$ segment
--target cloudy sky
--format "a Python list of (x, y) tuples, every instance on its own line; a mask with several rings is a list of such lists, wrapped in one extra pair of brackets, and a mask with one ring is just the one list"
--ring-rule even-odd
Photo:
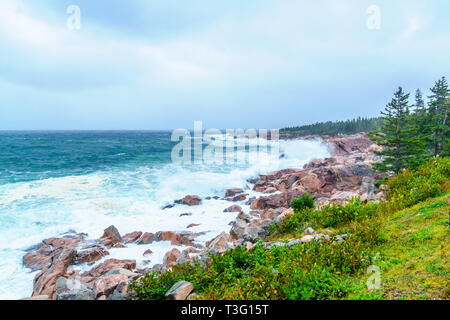
[[(421, 88), (427, 91), (440, 76), (450, 76), (450, 1), (446, 0), (296, 0), (230, 0), (224, 1), (194, 0), (0, 0), (0, 129), (159, 129), (192, 128), (194, 120), (202, 120), (206, 128), (275, 128), (328, 120), (341, 120), (359, 116), (376, 116), (399, 85), (410, 91)], [(79, 6), (81, 13), (81, 28), (72, 30), (67, 27), (69, 5)], [(377, 5), (380, 10), (380, 29), (368, 29), (367, 20), (374, 21), (374, 11), (368, 12), (370, 5)]]

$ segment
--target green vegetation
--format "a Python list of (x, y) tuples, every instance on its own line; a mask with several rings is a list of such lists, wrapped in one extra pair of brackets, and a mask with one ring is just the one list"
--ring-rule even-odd
[(315, 206), (314, 200), (312, 196), (310, 194), (306, 193), (304, 194), (298, 198), (291, 201), (291, 206), (294, 210), (295, 212), (299, 212), (305, 209), (310, 208), (314, 208)]
[(362, 118), (361, 117), (352, 120), (332, 122), (331, 121), (325, 122), (320, 122), (315, 124), (281, 129), (280, 133), (284, 133), (295, 134), (299, 136), (316, 135), (332, 135), (341, 133), (344, 134), (353, 134), (361, 132), (367, 132), (379, 129), (381, 126), (382, 121), (381, 118)]
[(431, 91), (430, 100), (427, 107), (420, 90), (416, 90), (415, 105), (409, 105), (409, 93), (405, 93), (401, 87), (395, 92), (394, 97), (382, 113), (382, 128), (371, 133), (372, 139), (385, 149), (377, 153), (384, 156), (384, 161), (374, 164), (374, 168), (381, 171), (391, 171), (396, 173), (411, 166), (418, 166), (434, 156), (450, 156), (450, 125), (448, 121), (450, 106), (450, 92), (445, 77), (437, 81)]
[[(177, 282), (183, 280), (192, 282), (199, 299), (398, 299), (450, 299), (448, 264), (449, 266), (450, 232), (447, 222), (449, 218), (450, 160), (437, 158), (416, 168), (412, 168), (402, 172), (388, 182), (387, 201), (379, 203), (363, 203), (358, 199), (351, 199), (347, 204), (325, 206), (317, 210), (311, 209), (306, 196), (295, 202), (294, 214), (286, 218), (277, 226), (273, 227), (269, 241), (283, 241), (302, 234), (305, 226), (311, 226), (317, 231), (331, 236), (307, 243), (266, 249), (260, 241), (250, 252), (244, 247), (238, 247), (221, 255), (215, 255), (207, 262), (193, 262), (174, 266), (171, 271), (163, 273), (152, 272), (132, 285), (138, 299), (163, 299), (166, 292)], [(367, 271), (370, 265), (377, 265), (381, 272), (382, 288), (377, 290), (367, 290), (366, 282), (370, 276)], [(334, 242), (334, 235), (348, 234), (344, 242)]]

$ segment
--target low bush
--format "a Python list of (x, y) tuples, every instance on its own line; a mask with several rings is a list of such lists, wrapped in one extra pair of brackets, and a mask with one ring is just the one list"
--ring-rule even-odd
[(302, 211), (305, 209), (311, 209), (315, 208), (315, 205), (313, 197), (310, 194), (306, 193), (296, 199), (292, 200), (290, 205), (294, 210), (297, 213)]

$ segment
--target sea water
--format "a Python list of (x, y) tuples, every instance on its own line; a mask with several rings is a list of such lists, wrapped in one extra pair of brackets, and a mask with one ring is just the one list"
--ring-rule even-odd
[[(222, 211), (233, 203), (223, 200), (203, 200), (201, 205), (191, 207), (180, 205), (165, 210), (161, 208), (187, 195), (198, 195), (203, 198), (216, 196), (223, 198), (227, 188), (243, 188), (251, 196), (256, 196), (247, 180), (258, 175), (285, 168), (300, 168), (310, 160), (329, 156), (326, 146), (317, 140), (301, 140), (279, 141), (279, 154), (258, 154), (258, 161), (249, 161), (237, 164), (176, 164), (171, 161), (171, 152), (176, 142), (171, 142), (171, 132), (85, 132), (0, 132), (0, 299), (16, 299), (31, 296), (35, 273), (22, 266), (22, 258), (29, 248), (47, 238), (60, 236), (68, 232), (85, 232), (91, 240), (101, 236), (104, 229), (111, 225), (116, 226), (122, 235), (135, 231), (151, 232), (166, 231), (189, 231), (205, 233), (195, 240), (202, 244), (224, 231), (230, 231), (229, 223), (236, 218), (237, 213), (225, 213)], [(130, 245), (122, 249), (111, 249), (107, 258), (136, 259), (138, 266), (160, 264), (165, 253), (173, 247), (169, 242), (158, 242), (148, 245)], [(142, 253), (150, 249), (154, 252), (145, 258)], [(254, 148), (246, 148), (243, 153), (257, 152)], [(247, 213), (250, 208), (240, 201), (240, 204)], [(188, 229), (188, 225), (193, 223), (200, 226)], [(190, 214), (181, 217), (184, 212)]]

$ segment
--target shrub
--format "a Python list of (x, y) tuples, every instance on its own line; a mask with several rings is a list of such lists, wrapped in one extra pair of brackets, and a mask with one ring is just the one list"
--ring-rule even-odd
[(292, 200), (290, 205), (294, 210), (297, 214), (305, 209), (314, 208), (315, 206), (313, 197), (310, 194), (306, 193), (296, 199)]
[(411, 206), (428, 199), (442, 195), (449, 187), (448, 182), (450, 179), (450, 157), (442, 158), (435, 158), (415, 169), (411, 168), (400, 173), (395, 177), (389, 180), (388, 185), (389, 189), (387, 194), (387, 198), (389, 202), (389, 206), (391, 210), (399, 210), (409, 206)]

